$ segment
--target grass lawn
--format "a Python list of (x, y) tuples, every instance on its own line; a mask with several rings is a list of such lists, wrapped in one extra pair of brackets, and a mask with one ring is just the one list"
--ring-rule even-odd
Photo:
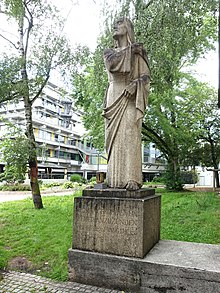
[[(62, 281), (67, 280), (67, 251), (71, 247), (72, 233), (72, 228), (73, 196), (43, 197), (44, 209), (40, 210), (35, 210), (31, 199), (0, 204), (0, 268), (8, 268), (10, 263), (17, 259), (15, 257), (23, 257), (27, 262), (23, 270), (33, 273), (38, 274)], [(200, 242), (216, 244), (220, 244), (220, 197), (212, 193), (191, 192), (173, 193), (168, 193), (161, 189), (162, 197), (162, 207), (161, 238), (174, 240)]]

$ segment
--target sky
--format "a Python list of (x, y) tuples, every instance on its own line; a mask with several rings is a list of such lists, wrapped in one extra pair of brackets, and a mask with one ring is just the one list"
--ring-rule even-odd
[[(62, 2), (58, 0), (52, 2), (61, 7), (64, 15), (67, 16), (67, 21), (64, 30), (68, 36), (71, 40), (73, 45), (77, 43), (88, 45), (92, 50), (95, 49), (97, 37), (99, 36), (102, 27), (101, 24), (100, 13), (101, 5), (105, 1), (101, 0), (63, 0)], [(196, 77), (200, 80), (208, 83), (218, 89), (218, 56), (217, 43), (216, 45), (216, 50), (209, 53), (199, 60), (196, 66), (191, 69), (195, 72)], [(108, 1), (109, 2), (114, 3), (114, 0)]]
[(51, 1), (60, 8), (63, 15), (66, 19), (66, 23), (64, 29), (65, 33), (67, 34), (71, 41), (74, 46), (77, 43), (88, 45), (91, 49), (95, 49), (97, 37), (99, 36), (101, 29), (101, 23), (100, 14), (102, 5), (104, 1), (102, 0), (63, 0), (62, 2), (59, 0), (53, 0)]
[[(64, 31), (69, 39), (70, 39), (73, 47), (77, 44), (82, 44), (87, 45), (93, 50), (95, 49), (96, 45), (97, 38), (101, 32), (102, 26), (101, 18), (100, 16), (101, 8), (104, 2), (108, 2), (110, 5), (114, 5), (115, 0), (62, 0), (64, 1), (56, 0), (45, 0), (50, 1), (60, 9), (65, 19), (66, 17), (66, 23), (64, 29)], [(217, 44), (216, 47), (216, 51), (208, 54), (204, 57), (200, 59), (196, 66), (192, 70), (196, 70), (198, 79), (205, 82), (206, 81), (211, 85), (218, 89), (218, 59)], [(0, 13), (0, 24), (5, 26), (5, 30), (12, 25), (3, 20)], [(0, 47), (3, 47), (2, 39), (0, 41)]]

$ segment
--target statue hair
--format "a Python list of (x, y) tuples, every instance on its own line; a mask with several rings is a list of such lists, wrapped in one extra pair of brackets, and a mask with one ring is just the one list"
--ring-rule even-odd
[[(132, 22), (126, 17), (121, 17), (117, 20), (122, 21), (125, 23), (127, 30), (127, 38), (129, 45), (130, 45), (135, 42), (134, 31), (134, 27)], [(119, 41), (115, 40), (115, 48), (119, 47), (118, 46), (118, 42)]]

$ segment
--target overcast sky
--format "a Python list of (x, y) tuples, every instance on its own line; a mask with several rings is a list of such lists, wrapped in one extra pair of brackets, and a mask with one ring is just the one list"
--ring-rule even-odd
[[(113, 5), (115, 0), (51, 0), (47, 0), (58, 6), (57, 7), (61, 10), (63, 15), (66, 19), (64, 30), (71, 42), (73, 46), (78, 43), (84, 44), (89, 46), (92, 50), (95, 49), (97, 37), (99, 36), (102, 26), (102, 22), (100, 16), (100, 11), (105, 1)], [(217, 45), (216, 47), (216, 51), (209, 54), (200, 60), (195, 68), (198, 73), (198, 77), (203, 81), (206, 81), (218, 89), (218, 58)], [(0, 28), (5, 27), (5, 31), (13, 24), (9, 24), (1, 17), (4, 15), (0, 14)], [(0, 47), (4, 47), (1, 39), (0, 41)]]
[[(72, 40), (73, 45), (76, 43), (80, 43), (88, 45), (91, 49), (95, 48), (98, 35), (100, 34), (101, 28), (100, 10), (104, 0), (66, 0), (62, 1), (56, 0), (57, 6), (63, 7), (62, 10), (65, 16), (68, 16), (67, 21), (65, 27), (65, 31), (70, 39)], [(204, 57), (199, 60), (198, 65), (193, 68), (197, 71), (197, 76), (201, 81), (205, 81), (209, 83), (216, 88), (218, 88), (218, 59), (217, 44), (216, 47), (216, 51), (208, 54)], [(113, 3), (114, 1), (107, 0), (107, 2)], [(72, 4), (75, 3), (75, 5)]]

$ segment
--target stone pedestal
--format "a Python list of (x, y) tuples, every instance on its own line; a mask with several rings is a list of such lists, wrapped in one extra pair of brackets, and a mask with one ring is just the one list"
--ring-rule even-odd
[[(104, 190), (100, 191), (93, 190), (89, 192), (85, 190), (82, 197), (75, 198), (74, 211), (73, 242), (72, 248), (89, 251), (93, 251), (124, 256), (138, 257), (143, 258), (150, 249), (159, 241), (160, 233), (160, 196), (152, 195), (152, 190), (143, 190), (137, 194), (143, 198), (129, 198), (123, 197), (129, 192), (122, 191), (122, 198), (114, 197), (114, 191), (108, 191), (105, 193)], [(103, 197), (104, 192), (108, 197)], [(117, 189), (116, 195), (120, 192)]]
[[(82, 278), (81, 282), (88, 282), (82, 279), (85, 274), (80, 264), (76, 263), (79, 258), (72, 259), (75, 255), (74, 251), (78, 253), (80, 251), (90, 253), (94, 252), (103, 254), (104, 259), (106, 254), (124, 257), (143, 258), (160, 239), (160, 218), (161, 200), (160, 196), (155, 195), (155, 189), (147, 189), (143, 188), (135, 192), (131, 191), (116, 189), (103, 189), (99, 190), (95, 189), (87, 190), (83, 190), (83, 196), (75, 198), (74, 205), (73, 243), (69, 255), (69, 260), (71, 280), (74, 280), (74, 274), (75, 268), (81, 267), (80, 272)], [(94, 271), (96, 271), (96, 267), (94, 262)]]
[[(74, 216), (72, 249), (69, 250), (69, 276), (71, 280), (91, 285), (95, 284), (100, 275), (100, 266), (93, 258), (93, 253), (99, 253), (103, 258), (103, 263), (108, 263), (108, 255), (114, 255), (120, 257), (127, 257), (137, 259), (142, 259), (160, 239), (160, 219), (161, 199), (159, 195), (155, 195), (155, 189), (142, 189), (135, 191), (130, 191), (118, 189), (87, 189), (83, 191), (83, 196), (74, 198)], [(92, 271), (91, 278), (88, 278), (88, 272)]]
[(83, 197), (75, 198), (74, 211), (73, 242), (72, 248), (124, 256), (138, 257), (143, 258), (150, 249), (159, 241), (160, 233), (160, 196), (153, 195), (154, 190), (143, 190), (136, 193), (139, 198), (131, 198), (132, 192), (116, 190), (84, 190)]

